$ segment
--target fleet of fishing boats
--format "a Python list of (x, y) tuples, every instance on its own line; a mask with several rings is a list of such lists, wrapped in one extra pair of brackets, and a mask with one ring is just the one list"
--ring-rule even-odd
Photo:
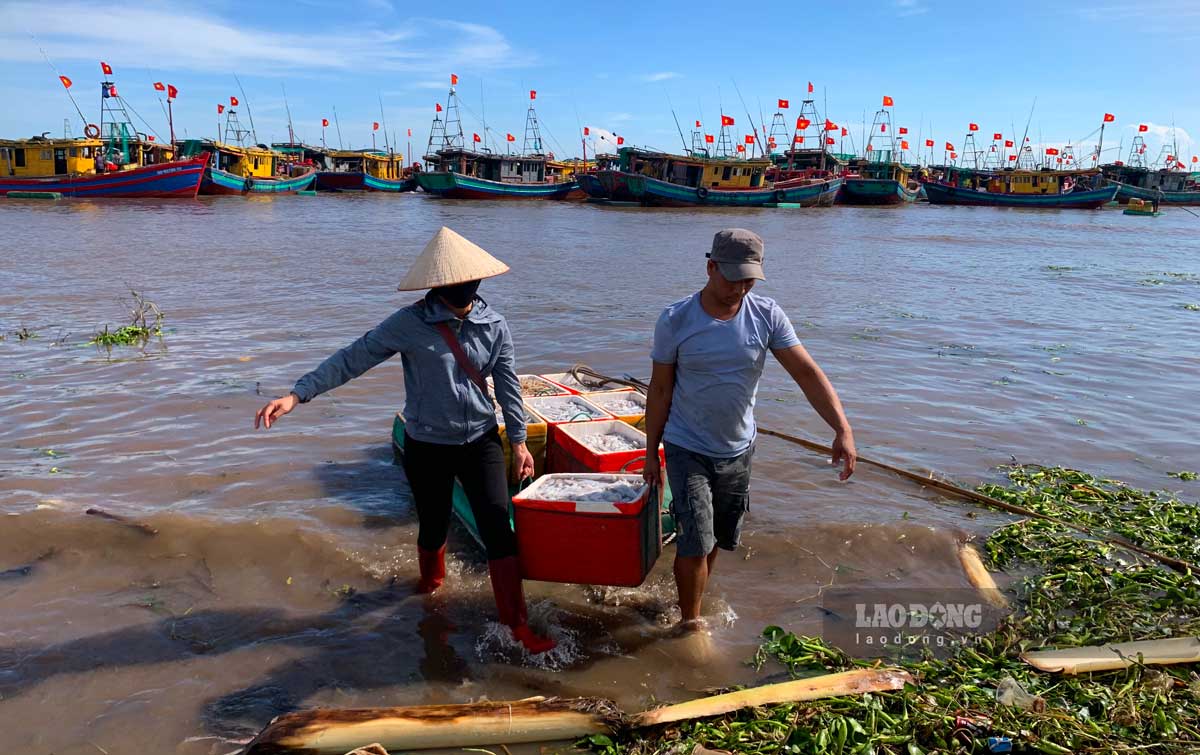
[(258, 145), (238, 119), (238, 98), (217, 107), (226, 116), (221, 139), (173, 139), (167, 145), (135, 129), (112, 81), (103, 81), (100, 125), (87, 125), (83, 138), (0, 140), (0, 195), (34, 192), (75, 197), (195, 197), (199, 195), (283, 194), (316, 191), (421, 192), (450, 199), (583, 200), (606, 204), (670, 207), (814, 207), (835, 205), (902, 205), (921, 200), (934, 204), (1090, 209), (1137, 200), (1157, 205), (1200, 205), (1200, 175), (1164, 148), (1166, 159), (1147, 164), (1143, 138), (1136, 136), (1127, 160), (1100, 164), (1104, 125), (1114, 118), (1105, 114), (1090, 168), (1080, 167), (1070, 147), (1034, 155), (1026, 137), (1022, 147), (996, 133), (989, 150), (974, 149), (975, 124), (970, 124), (961, 160), (953, 144), (945, 143), (946, 164), (933, 164), (933, 139), (924, 140), (930, 159), (920, 165), (921, 149), (911, 150), (907, 128), (893, 128), (889, 96), (875, 116), (861, 154), (839, 150), (849, 130), (818, 114), (813, 98), (803, 100), (794, 128), (782, 115), (788, 100), (781, 100), (770, 128), (751, 123), (754, 132), (735, 142), (730, 135), (736, 118), (722, 114), (719, 135), (702, 133), (700, 120), (679, 154), (624, 145), (624, 139), (610, 133), (605, 152), (588, 158), (585, 127), (582, 159), (558, 160), (544, 146), (531, 90), (522, 149), (512, 152), (516, 137), (506, 134), (507, 151), (492, 151), (476, 132), (468, 141), (458, 114), (457, 77), (452, 76), (445, 109), (438, 103), (423, 161), (405, 165), (403, 156), (392, 149), (339, 150), (296, 142), (289, 123), (289, 141)]

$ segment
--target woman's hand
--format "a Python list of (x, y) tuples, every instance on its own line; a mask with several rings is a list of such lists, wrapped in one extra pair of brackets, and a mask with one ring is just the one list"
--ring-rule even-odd
[(831, 465), (843, 464), (843, 468), (839, 475), (841, 481), (847, 481), (856, 469), (857, 453), (852, 433), (849, 429), (837, 434), (832, 447)]
[(255, 429), (259, 428), (261, 423), (267, 430), (279, 418), (291, 412), (299, 403), (299, 397), (293, 392), (284, 397), (273, 400), (259, 410), (255, 416)]
[(534, 460), (527, 447), (526, 442), (512, 443), (513, 461), (513, 471), (515, 478), (513, 481), (518, 483), (534, 476), (535, 472)]

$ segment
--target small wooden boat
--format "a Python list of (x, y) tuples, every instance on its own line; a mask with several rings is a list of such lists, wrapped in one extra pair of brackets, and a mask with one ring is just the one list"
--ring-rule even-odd
[(396, 192), (411, 191), (416, 188), (416, 182), (404, 174), (403, 155), (375, 150), (329, 150), (324, 161), (326, 168), (319, 171), (316, 176), (315, 189), (323, 191), (373, 191)]
[(1155, 209), (1153, 204), (1148, 203), (1141, 199), (1135, 198), (1130, 200), (1126, 209), (1124, 209), (1123, 214), (1128, 215), (1157, 217), (1162, 213)]
[(243, 178), (235, 174), (210, 166), (205, 174), (200, 193), (208, 195), (277, 194), (293, 194), (307, 189), (313, 184), (317, 170), (313, 167), (306, 167), (297, 175), (285, 177), (266, 177), (250, 176)]
[(842, 185), (842, 179), (834, 178), (816, 181), (801, 180), (766, 185), (758, 189), (726, 189), (684, 186), (648, 177), (642, 177), (639, 198), (645, 205), (667, 207), (688, 207), (703, 206), (726, 207), (762, 207), (772, 205), (796, 205), (804, 207), (821, 206), (831, 206)]
[[(524, 182), (492, 179), (445, 170), (435, 170), (416, 173), (416, 181), (422, 190), (443, 198), (462, 199), (562, 200), (581, 198), (583, 193), (576, 181), (555, 182), (535, 181)], [(501, 162), (525, 163), (529, 160), (520, 158), (503, 159), (498, 156), (477, 155), (477, 162), (485, 162), (494, 156)]]
[(1104, 181), (1096, 170), (1057, 171), (1039, 170), (1005, 170), (996, 172), (966, 171), (948, 171), (944, 181), (931, 181), (923, 184), (930, 204), (1071, 209), (1098, 209), (1113, 200), (1118, 190), (1116, 185), (1096, 186)]
[(173, 161), (98, 174), (94, 173), (69, 176), (36, 178), (0, 177), (0, 197), (12, 192), (49, 192), (76, 198), (196, 198), (210, 156), (206, 153), (190, 159)]
[(180, 143), (181, 154), (189, 155), (208, 150), (216, 156), (206, 170), (199, 194), (211, 195), (276, 194), (291, 194), (311, 188), (317, 172), (315, 165), (291, 162), (285, 155), (262, 146), (246, 146), (226, 144), (209, 140), (191, 139)]

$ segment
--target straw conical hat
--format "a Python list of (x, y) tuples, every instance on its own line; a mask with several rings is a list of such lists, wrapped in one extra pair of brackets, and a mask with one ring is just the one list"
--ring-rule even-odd
[(414, 262), (397, 289), (401, 291), (419, 290), (451, 285), (497, 276), (509, 271), (509, 267), (483, 249), (447, 227), (442, 227), (428, 243), (420, 255)]

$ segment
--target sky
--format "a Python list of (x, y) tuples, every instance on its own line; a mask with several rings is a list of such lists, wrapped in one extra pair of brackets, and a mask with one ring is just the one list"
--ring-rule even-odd
[(464, 131), (504, 151), (506, 132), (522, 142), (531, 88), (547, 149), (562, 157), (580, 154), (582, 127), (620, 134), (627, 144), (682, 151), (676, 117), (687, 139), (697, 118), (707, 133), (717, 133), (722, 112), (736, 118), (732, 136), (741, 142), (750, 122), (770, 121), (780, 98), (789, 99), (788, 120), (793, 125), (810, 80), (820, 115), (848, 127), (857, 150), (885, 94), (893, 99), (892, 124), (908, 128), (913, 147), (930, 138), (960, 146), (971, 122), (983, 146), (998, 132), (1042, 146), (1075, 144), (1077, 155), (1090, 150), (1105, 112), (1116, 116), (1105, 132), (1103, 162), (1125, 158), (1139, 124), (1147, 124), (1148, 155), (1157, 155), (1162, 141), (1175, 142), (1186, 161), (1200, 150), (1200, 101), (1195, 94), (1200, 72), (1200, 2), (1193, 0), (967, 3), (944, 0), (847, 0), (841, 3), (728, 2), (486, 3), (462, 0), (449, 6), (388, 0), (298, 0), (123, 3), (64, 0), (48, 11), (44, 3), (0, 0), (0, 92), (9, 106), (0, 111), (0, 139), (63, 133), (65, 118), (77, 137), (84, 126), (57, 77), (65, 74), (87, 121), (98, 121), (100, 60), (111, 65), (120, 94), (136, 112), (135, 125), (167, 138), (166, 107), (152, 82), (172, 83), (180, 92), (172, 107), (177, 137), (213, 137), (217, 130), (216, 104), (238, 96), (243, 126), (252, 114), (259, 142), (288, 141), (288, 109), (298, 139), (320, 145), (324, 117), (326, 144), (360, 148), (372, 146), (372, 122), (384, 122), (394, 150), (423, 154), (436, 103), (446, 103), (450, 74), (458, 74)]

